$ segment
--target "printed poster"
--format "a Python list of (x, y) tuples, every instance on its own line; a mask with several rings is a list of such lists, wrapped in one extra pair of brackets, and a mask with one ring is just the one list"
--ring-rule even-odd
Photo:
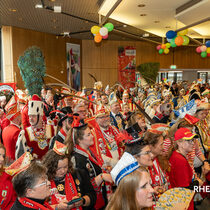
[(80, 45), (76, 44), (68, 43), (66, 43), (67, 61), (67, 84), (71, 86), (73, 88), (77, 90), (80, 90), (80, 85), (81, 77), (80, 79), (81, 74), (80, 71), (81, 67), (80, 62)]
[(118, 47), (118, 78), (119, 82), (121, 82), (124, 87), (125, 88), (127, 89), (135, 86), (135, 81), (136, 81), (135, 77), (136, 63), (136, 48), (131, 46), (124, 47), (120, 46), (122, 47)]

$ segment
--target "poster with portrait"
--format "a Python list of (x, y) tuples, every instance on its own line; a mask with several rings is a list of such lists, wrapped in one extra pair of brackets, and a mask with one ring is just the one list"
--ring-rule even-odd
[(71, 43), (66, 43), (67, 62), (67, 84), (71, 86), (73, 88), (77, 90), (80, 90), (81, 73), (80, 72), (81, 68), (80, 61), (80, 45)]
[(126, 89), (130, 88), (135, 86), (135, 79), (136, 61), (136, 48), (131, 46), (124, 47), (120, 46), (119, 48), (118, 46), (118, 79)]

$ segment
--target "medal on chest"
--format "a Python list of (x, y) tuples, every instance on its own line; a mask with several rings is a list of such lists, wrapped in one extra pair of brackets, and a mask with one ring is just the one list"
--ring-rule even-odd
[(3, 198), (6, 197), (7, 193), (7, 190), (2, 190), (2, 196)]

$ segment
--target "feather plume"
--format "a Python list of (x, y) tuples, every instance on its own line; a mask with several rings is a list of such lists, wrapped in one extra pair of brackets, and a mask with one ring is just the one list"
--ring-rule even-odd
[(39, 95), (40, 96), (41, 95), (41, 91), (43, 84), (43, 78), (45, 75), (46, 71), (46, 67), (45, 62), (41, 49), (35, 46), (28, 48), (24, 53), (24, 55), (19, 57), (18, 64), (19, 70), (20, 68), (20, 73), (25, 84), (25, 88), (27, 88), (31, 96), (35, 94)]

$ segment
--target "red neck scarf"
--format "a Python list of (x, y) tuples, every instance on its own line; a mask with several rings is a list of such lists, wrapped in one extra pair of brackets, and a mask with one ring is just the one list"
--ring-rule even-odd
[[(71, 174), (69, 173), (67, 173), (65, 177), (65, 193), (67, 201), (71, 201), (73, 197), (78, 196), (78, 193), (75, 185), (74, 180)], [(56, 204), (58, 203), (56, 199), (55, 195), (51, 195), (51, 201), (52, 205)], [(56, 188), (56, 185), (54, 181), (52, 179), (51, 181), (51, 189)], [(79, 209), (82, 210), (82, 207), (76, 207), (78, 208), (73, 208), (73, 210)]]
[(78, 145), (75, 145), (75, 150), (76, 152), (85, 156), (89, 158), (90, 161), (101, 167), (102, 165), (101, 161), (98, 161), (100, 160), (96, 157), (97, 158), (94, 157), (88, 152), (84, 149)]
[(24, 206), (28, 208), (40, 210), (53, 210), (53, 209), (46, 201), (43, 206), (42, 204), (41, 204), (29, 199), (25, 197), (23, 198), (18, 198), (19, 202)]

